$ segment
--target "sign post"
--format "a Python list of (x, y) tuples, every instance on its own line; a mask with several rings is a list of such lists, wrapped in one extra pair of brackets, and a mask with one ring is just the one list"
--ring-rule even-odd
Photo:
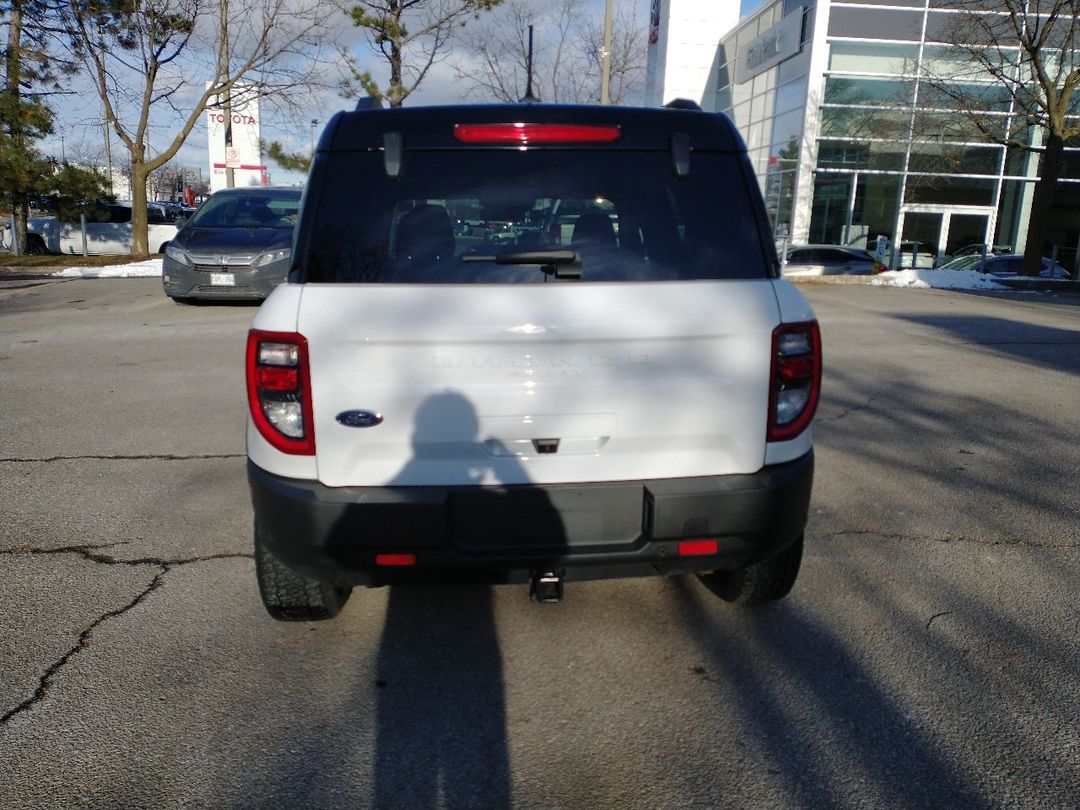
[[(259, 101), (255, 86), (237, 83), (228, 92), (228, 96), (215, 97), (208, 107), (206, 115), (210, 166), (210, 191), (214, 192), (223, 188), (235, 186), (239, 187), (264, 185), (266, 169), (262, 162), (260, 147)], [(228, 177), (231, 173), (234, 182), (228, 183)]]

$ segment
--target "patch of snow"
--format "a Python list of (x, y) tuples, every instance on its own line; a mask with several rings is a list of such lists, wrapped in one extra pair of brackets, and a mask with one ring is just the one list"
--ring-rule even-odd
[(939, 270), (917, 268), (883, 272), (870, 281), (870, 285), (917, 288), (992, 290), (1008, 289), (996, 281), (992, 275), (976, 271), (964, 270)]
[(70, 267), (52, 274), (53, 277), (72, 278), (122, 278), (145, 277), (162, 277), (162, 258), (153, 258), (144, 261), (115, 265), (95, 267)]

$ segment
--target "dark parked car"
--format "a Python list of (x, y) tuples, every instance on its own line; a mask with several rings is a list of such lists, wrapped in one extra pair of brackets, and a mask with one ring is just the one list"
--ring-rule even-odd
[(984, 248), (988, 257), (999, 255), (1012, 254), (1014, 251), (1012, 247), (1008, 245), (990, 244), (991, 245), (977, 244), (971, 244), (960, 248), (951, 254), (945, 254), (938, 256), (935, 262), (935, 266), (941, 266), (957, 258), (974, 256), (978, 257), (982, 255)]
[[(943, 265), (938, 269), (947, 270), (975, 270), (991, 274), (1000, 277), (1012, 277), (1020, 274), (1023, 262), (1023, 254), (1011, 254), (999, 256), (988, 256), (984, 263), (979, 255), (970, 255), (957, 258)], [(1049, 258), (1043, 258), (1039, 278), (1067, 279), (1071, 277), (1068, 271)]]
[(290, 266), (292, 235), (302, 190), (294, 188), (256, 188), (226, 189), (216, 192), (187, 220), (166, 249), (163, 264), (163, 286), (165, 294), (179, 302), (196, 298), (219, 299), (263, 299), (284, 280)]
[(867, 275), (873, 272), (874, 256), (865, 250), (843, 246), (830, 245), (791, 246), (787, 251), (784, 277), (811, 277), (846, 274), (857, 275)]

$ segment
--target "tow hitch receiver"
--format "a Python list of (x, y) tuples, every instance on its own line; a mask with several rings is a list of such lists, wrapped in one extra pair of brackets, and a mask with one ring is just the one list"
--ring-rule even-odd
[(561, 571), (538, 571), (533, 573), (530, 583), (530, 598), (540, 603), (558, 603), (562, 601), (564, 593), (563, 575)]

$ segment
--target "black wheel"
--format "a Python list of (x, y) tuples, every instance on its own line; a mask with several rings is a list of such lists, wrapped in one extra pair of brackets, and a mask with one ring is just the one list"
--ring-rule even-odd
[(39, 235), (32, 234), (27, 234), (26, 255), (31, 255), (35, 256), (42, 255), (46, 255), (47, 251), (44, 242)]
[(699, 576), (703, 583), (723, 600), (743, 605), (753, 605), (783, 599), (791, 590), (799, 573), (803, 549), (803, 537), (799, 536), (798, 540), (775, 556), (756, 564), (732, 571), (717, 571)]
[(168, 296), (171, 300), (178, 304), (183, 305), (190, 305), (195, 302), (191, 299), (186, 297), (180, 296)]
[(332, 618), (338, 614), (348, 599), (351, 592), (351, 587), (338, 587), (305, 577), (286, 567), (273, 556), (265, 546), (263, 539), (263, 529), (256, 523), (254, 542), (257, 580), (262, 601), (270, 616), (279, 621), (318, 621)]

